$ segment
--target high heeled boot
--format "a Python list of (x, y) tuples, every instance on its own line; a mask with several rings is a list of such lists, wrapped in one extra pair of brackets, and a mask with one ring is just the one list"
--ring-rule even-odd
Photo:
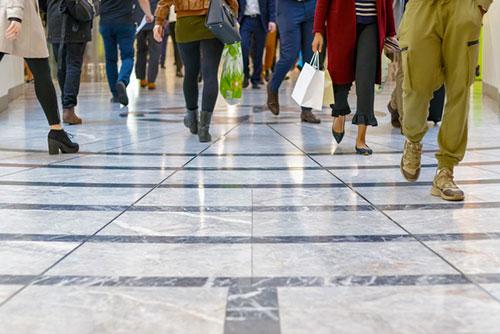
[(72, 142), (68, 135), (65, 131), (61, 129), (62, 130), (50, 130), (48, 137), (48, 142), (49, 154), (52, 155), (59, 154), (59, 152), (64, 153), (62, 154), (69, 153), (77, 153), (79, 150), (79, 144)]
[(198, 132), (198, 111), (196, 110), (191, 110), (187, 109), (185, 117), (184, 115), (184, 125), (189, 129), (192, 134), (197, 134)]

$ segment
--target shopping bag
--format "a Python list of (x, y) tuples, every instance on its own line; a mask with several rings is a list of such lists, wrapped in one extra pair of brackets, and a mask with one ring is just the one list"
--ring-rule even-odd
[(317, 51), (314, 55), (310, 63), (305, 63), (302, 69), (292, 93), (292, 97), (296, 103), (297, 103), (302, 107), (311, 108), (317, 110), (322, 110), (325, 79), (325, 72), (319, 70), (319, 54)]
[(219, 88), (221, 94), (229, 105), (235, 105), (241, 102), (243, 88), (242, 88), (244, 76), (243, 69), (243, 62), (241, 44), (242, 43), (238, 42), (233, 44), (225, 45), (222, 56), (222, 62), (223, 62)]
[(335, 100), (334, 101), (334, 96), (333, 83), (330, 75), (328, 70), (326, 71), (325, 72), (325, 82), (324, 91), (323, 102), (323, 106), (329, 107), (334, 104)]

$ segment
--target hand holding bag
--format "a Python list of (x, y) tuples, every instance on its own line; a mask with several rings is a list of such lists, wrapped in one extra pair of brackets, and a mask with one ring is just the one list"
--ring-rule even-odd
[(310, 63), (305, 63), (299, 76), (292, 94), (292, 98), (302, 107), (311, 108), (317, 110), (322, 110), (325, 87), (325, 72), (319, 70), (319, 51), (313, 55)]
[(208, 29), (223, 43), (227, 45), (233, 44), (241, 41), (241, 37), (239, 32), (239, 28), (237, 20), (229, 6), (224, 0), (211, 0), (208, 11), (205, 24)]

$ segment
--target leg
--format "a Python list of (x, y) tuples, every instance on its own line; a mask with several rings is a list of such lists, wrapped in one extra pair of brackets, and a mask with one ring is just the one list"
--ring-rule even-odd
[[(309, 11), (314, 11), (314, 8), (307, 8), (311, 6), (310, 4), (305, 4), (305, 8), (306, 12), (305, 16), (306, 20), (301, 23), (301, 50), (303, 61), (303, 63), (309, 62), (312, 58), (313, 54), (311, 46), (313, 39), (313, 27), (314, 23), (313, 18), (309, 19), (310, 15)], [(302, 107), (301, 120), (305, 122), (316, 124), (321, 123), (321, 120), (314, 115), (311, 108), (306, 108)]]
[(391, 122), (394, 127), (400, 128), (403, 116), (404, 109), (403, 108), (403, 91), (402, 87), (404, 78), (404, 73), (403, 73), (401, 53), (394, 53), (394, 62), (397, 68), (396, 73), (396, 85), (391, 96), (391, 100), (388, 106), (389, 111), (391, 115)]
[(167, 52), (168, 40), (169, 32), (168, 32), (171, 28), (167, 29), (165, 29), (163, 37), (161, 44), (161, 49), (160, 64), (162, 68), (165, 68), (166, 52)]
[(443, 38), (443, 53), (445, 73), (445, 81), (447, 101), (438, 137), (439, 150), (436, 156), (438, 160), (439, 168), (447, 168), (451, 169), (463, 159), (467, 143), (470, 87), (475, 80), (475, 69), (478, 63), (479, 45), (479, 38), (482, 20), (479, 10), (474, 2), (454, 2), (448, 4), (449, 17)]
[(86, 43), (67, 43), (66, 46), (66, 74), (64, 87), (63, 102), (63, 108), (71, 108), (77, 106), (77, 98), (79, 93), (81, 74)]
[(244, 81), (243, 85), (245, 89), (248, 85), (248, 80), (250, 76), (249, 71), (249, 60), (251, 43), (253, 32), (252, 26), (253, 26), (252, 18), (245, 17), (241, 23), (240, 31), (241, 37), (241, 42), (243, 61)]
[(117, 96), (116, 85), (118, 78), (118, 55), (116, 35), (113, 28), (109, 25), (100, 25), (100, 32), (102, 36), (104, 44), (106, 65), (106, 71), (109, 88), (115, 98)]
[[(157, 42), (154, 38), (153, 31), (148, 31), (148, 36), (147, 34), (148, 42), (149, 53), (148, 70), (148, 79), (147, 79), (149, 83), (155, 83), (158, 73), (160, 53), (161, 44)], [(152, 86), (149, 87), (152, 88)]]
[(253, 61), (253, 72), (251, 80), (254, 85), (260, 83), (263, 67), (263, 56), (266, 38), (267, 33), (263, 26), (261, 25), (260, 20), (256, 26), (254, 35), (255, 39), (254, 48), (254, 53), (255, 55)]
[(121, 67), (119, 72), (118, 81), (123, 82), (125, 86), (129, 85), (131, 73), (133, 69), (134, 63), (134, 49), (135, 29), (134, 25), (126, 25), (119, 28), (117, 32), (117, 40), (120, 51), (120, 57), (122, 62)]
[(63, 47), (62, 54), (59, 54), (60, 48), (60, 44), (55, 42), (52, 46), (54, 58), (56, 62), (57, 66), (57, 77), (61, 93), (61, 97), (63, 106), (64, 106), (64, 90), (66, 77), (67, 55), (67, 47), (66, 43)]
[(180, 53), (185, 67), (185, 75), (183, 83), (183, 89), (186, 106), (188, 110), (198, 110), (198, 98), (199, 94), (198, 89), (198, 76), (200, 72), (200, 42), (192, 42), (188, 43), (178, 43)]
[[(147, 54), (148, 52), (147, 35), (146, 37), (147, 31), (141, 31), (137, 36), (137, 41), (136, 45), (137, 51), (136, 59), (135, 72), (137, 79), (142, 81), (146, 79)], [(141, 85), (143, 84), (141, 81)]]

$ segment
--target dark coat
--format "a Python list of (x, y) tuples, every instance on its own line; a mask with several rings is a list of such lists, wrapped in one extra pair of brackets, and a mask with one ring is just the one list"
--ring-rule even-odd
[[(61, 39), (63, 16), (60, 10), (62, 0), (39, 0), (41, 10), (47, 12), (48, 42), (51, 43), (61, 43)], [(83, 23), (76, 20), (69, 15), (67, 15), (66, 31), (64, 41), (66, 43), (85, 43), (91, 41), (92, 37), (92, 22), (87, 22)]]
[[(334, 84), (345, 84), (353, 82), (355, 78), (356, 28), (356, 21), (355, 0), (317, 0), (314, 28), (314, 32), (320, 32), (326, 37), (328, 48), (328, 68)], [(384, 41), (386, 37), (391, 37), (396, 35), (392, 0), (377, 0), (377, 19), (379, 35), (379, 45), (380, 55), (382, 54), (384, 46)], [(381, 80), (381, 56), (377, 72), (377, 83), (380, 84)]]
[[(145, 15), (140, 6), (138, 2), (139, 1), (134, 1), (134, 20), (138, 26), (141, 22), (144, 16)], [(158, 4), (158, 0), (150, 0), (150, 4), (152, 13), (154, 14), (156, 10)], [(153, 30), (155, 24), (154, 22), (152, 23), (146, 24), (146, 26), (141, 30), (145, 31), (148, 31)]]
[[(260, 14), (261, 21), (263, 26), (266, 31), (268, 30), (268, 22), (276, 22), (276, 12), (277, 8), (276, 4), (276, 0), (259, 0)], [(239, 4), (238, 20), (240, 24), (243, 19), (246, 6), (247, 0), (238, 0)]]

